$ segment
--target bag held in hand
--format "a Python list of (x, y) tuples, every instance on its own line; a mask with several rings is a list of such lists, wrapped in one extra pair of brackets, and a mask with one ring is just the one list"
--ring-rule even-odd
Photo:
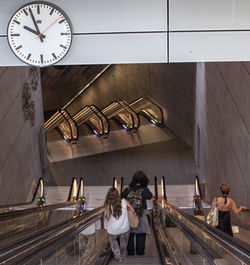
[(139, 218), (135, 212), (134, 212), (130, 209), (128, 209), (128, 215), (129, 223), (131, 228), (137, 228), (139, 224)]
[(218, 217), (218, 212), (217, 197), (216, 198), (216, 203), (213, 209), (208, 213), (207, 218), (207, 223), (212, 226), (214, 227), (218, 226), (219, 222)]

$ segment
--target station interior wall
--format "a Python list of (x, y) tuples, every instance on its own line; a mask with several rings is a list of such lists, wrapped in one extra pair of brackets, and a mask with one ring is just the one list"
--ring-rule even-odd
[(165, 176), (166, 180), (166, 185), (177, 185), (194, 184), (194, 177), (197, 173), (195, 164), (194, 162), (192, 149), (182, 142), (175, 139), (167, 141), (116, 151), (91, 156), (51, 163), (50, 166), (53, 178), (49, 178), (48, 186), (55, 185), (59, 186), (70, 185), (72, 177), (74, 176), (78, 178), (83, 177), (85, 186), (103, 186), (112, 185), (113, 178), (116, 177), (119, 184), (122, 176), (124, 179), (124, 185), (129, 185), (134, 174), (138, 170), (142, 170), (148, 177), (152, 186), (154, 183), (154, 178), (156, 175), (159, 183), (162, 176)]
[[(179, 141), (163, 142), (158, 144), (147, 146), (143, 146), (135, 148), (92, 156), (88, 158), (80, 158), (59, 162), (50, 163), (50, 168), (52, 173), (48, 178), (48, 183), (56, 183), (56, 185), (69, 185), (71, 177), (84, 177), (86, 185), (107, 185), (106, 181), (112, 183), (112, 177), (125, 177), (127, 185), (136, 170), (142, 170), (147, 172), (152, 184), (154, 176), (167, 176), (167, 184), (193, 184), (196, 173), (192, 151), (193, 139), (193, 123), (194, 119), (193, 106), (193, 93), (195, 77), (195, 64), (191, 63), (183, 64), (144, 64), (122, 65), (114, 65), (109, 69), (90, 87), (77, 100), (72, 106), (67, 107), (67, 111), (73, 115), (80, 110), (80, 106), (95, 104), (101, 109), (108, 105), (115, 100), (123, 99), (130, 103), (142, 96), (150, 99), (162, 108), (165, 120), (165, 126), (179, 138), (183, 140)], [(53, 105), (46, 99), (46, 105)], [(138, 131), (138, 136), (140, 136), (140, 127)], [(112, 138), (112, 134), (108, 137)], [(54, 99), (48, 99), (50, 101)]]
[(181, 63), (177, 64), (147, 64), (113, 65), (97, 80), (77, 99), (75, 103), (66, 108), (68, 112), (73, 115), (79, 111), (83, 106), (87, 105), (96, 104), (101, 110), (115, 100), (123, 99), (130, 103), (138, 98), (143, 97), (148, 98), (161, 107), (163, 111), (166, 126), (171, 130), (192, 148), (193, 142), (193, 122), (194, 118), (193, 111), (193, 93), (195, 78), (195, 64), (191, 63)]
[[(39, 71), (31, 73), (29, 67), (1, 67), (0, 70), (0, 185), (1, 189), (0, 196), (0, 205), (5, 204), (23, 202), (32, 199), (33, 189), (40, 177), (42, 177), (46, 164), (45, 160), (46, 152), (44, 142), (43, 122), (44, 123), (40, 81), (40, 76)], [(31, 124), (32, 108), (32, 101), (34, 104), (34, 125)], [(27, 120), (24, 116), (24, 108), (30, 114)]]
[(250, 116), (249, 112), (250, 92), (250, 62), (235, 62), (233, 63), (197, 63), (196, 86), (196, 111), (195, 134), (195, 146), (194, 150), (199, 173), (206, 187), (206, 196), (208, 200), (212, 200), (214, 196), (221, 194), (219, 188), (220, 184), (224, 181), (228, 182), (231, 187), (230, 194), (237, 204), (250, 207)]
[[(190, 62), (227, 61), (250, 61), (249, 49), (250, 43), (249, 27), (250, 23), (249, 14), (250, 2), (246, 0), (239, 1), (231, 0), (212, 0), (208, 1), (192, 0), (157, 0), (153, 1), (143, 0), (84, 0), (47, 0), (59, 6), (70, 18), (73, 28), (73, 40), (71, 49), (65, 58), (58, 63), (62, 65), (95, 64), (143, 63)], [(12, 66), (25, 65), (12, 52), (9, 47), (6, 34), (9, 20), (18, 9), (31, 1), (27, 0), (12, 1), (1, 1), (0, 18), (0, 66)]]
[[(198, 63), (196, 75), (196, 116), (194, 130), (195, 138), (194, 152), (199, 175), (206, 186), (206, 198), (210, 200), (219, 193), (219, 184), (223, 181), (227, 181), (231, 186), (231, 196), (239, 204), (250, 206), (249, 192), (250, 180), (249, 171), (250, 141), (249, 99), (250, 101), (249, 81), (250, 66), (248, 62), (239, 63)], [(29, 67), (1, 67), (0, 72), (0, 109), (0, 144), (1, 148), (0, 155), (0, 175), (1, 189), (0, 200), (1, 204), (18, 202), (26, 200), (31, 198), (31, 185), (35, 184), (46, 168), (41, 161), (41, 154), (39, 144), (39, 136), (43, 122), (43, 112), (41, 91), (40, 87), (35, 90), (31, 90), (31, 98), (35, 103), (35, 126), (31, 125), (30, 120), (24, 120), (22, 92), (24, 83), (29, 79)], [(92, 162), (98, 158), (93, 157), (85, 161), (89, 167), (93, 166)], [(141, 148), (143, 155), (147, 146)], [(147, 169), (146, 174), (155, 175)], [(110, 153), (110, 158), (115, 154)], [(200, 133), (198, 138), (198, 126)], [(64, 163), (72, 163), (71, 160)], [(122, 173), (116, 172), (122, 177)]]

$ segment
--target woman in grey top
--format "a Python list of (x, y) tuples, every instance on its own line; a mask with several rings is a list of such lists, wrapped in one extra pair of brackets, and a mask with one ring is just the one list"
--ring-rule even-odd
[[(152, 199), (152, 194), (148, 188), (147, 188), (149, 181), (146, 175), (141, 171), (137, 171), (134, 175), (132, 181), (129, 185), (122, 193), (122, 198), (124, 198), (128, 200), (129, 201), (130, 194), (133, 193), (137, 192), (141, 194), (141, 204), (142, 212), (140, 216), (139, 224), (138, 228), (132, 228), (130, 231), (130, 235), (127, 249), (128, 251), (128, 255), (134, 255), (136, 249), (136, 254), (139, 255), (144, 255), (146, 235), (151, 233), (150, 232), (150, 228), (146, 213), (147, 206), (146, 201)], [(135, 250), (134, 243), (134, 238), (136, 234), (136, 248)]]

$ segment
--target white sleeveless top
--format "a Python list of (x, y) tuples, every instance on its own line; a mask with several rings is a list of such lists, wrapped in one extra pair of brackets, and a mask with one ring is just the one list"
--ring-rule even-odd
[(112, 215), (111, 216), (107, 223), (107, 232), (112, 235), (119, 235), (124, 233), (130, 230), (130, 227), (128, 217), (126, 200), (122, 198), (121, 203), (122, 209), (122, 213), (120, 217), (118, 219), (116, 218)]

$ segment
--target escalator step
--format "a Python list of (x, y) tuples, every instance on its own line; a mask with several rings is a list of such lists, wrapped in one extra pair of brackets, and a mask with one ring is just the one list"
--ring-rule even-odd
[(155, 240), (154, 234), (152, 230), (151, 229), (151, 234), (149, 238), (146, 239), (146, 244), (145, 255), (141, 256), (136, 255), (132, 256), (129, 256), (124, 260), (122, 262), (116, 261), (113, 259), (109, 262), (109, 265), (122, 264), (134, 264), (151, 265), (155, 265), (162, 264), (162, 262), (159, 255)]

